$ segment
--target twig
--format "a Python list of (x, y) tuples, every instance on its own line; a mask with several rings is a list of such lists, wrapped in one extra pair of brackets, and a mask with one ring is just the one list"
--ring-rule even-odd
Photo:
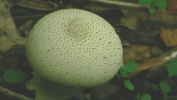
[(13, 19), (16, 20), (21, 19), (34, 18), (39, 18), (45, 16), (47, 14), (38, 14), (36, 15), (31, 15), (19, 16), (14, 16)]
[(91, 1), (103, 3), (115, 5), (122, 6), (130, 7), (139, 8), (148, 8), (149, 6), (150, 5), (145, 5), (133, 3), (126, 2), (118, 1), (102, 0), (91, 0)]
[(17, 93), (5, 88), (0, 86), (0, 93), (4, 94), (17, 99), (22, 100), (35, 100), (33, 99), (32, 99), (21, 94)]
[(174, 48), (166, 53), (158, 57), (153, 58), (148, 60), (146, 60), (143, 62), (138, 64), (138, 68), (137, 69), (132, 75), (134, 75), (139, 72), (145, 70), (146, 70), (153, 67), (157, 67), (169, 62), (171, 60), (172, 60), (177, 57), (177, 47)]

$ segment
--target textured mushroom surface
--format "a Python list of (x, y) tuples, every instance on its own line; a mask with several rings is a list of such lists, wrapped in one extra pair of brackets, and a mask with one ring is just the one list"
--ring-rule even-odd
[(27, 51), (27, 57), (32, 67), (40, 76), (53, 82), (76, 87), (87, 87), (96, 86), (107, 82), (115, 76), (118, 70), (122, 64), (122, 58), (123, 54), (121, 42), (113, 27), (105, 20), (97, 15), (92, 13), (88, 11), (76, 9), (65, 9), (63, 10), (55, 11), (45, 16), (38, 21), (34, 26), (29, 35), (27, 42), (26, 53)]

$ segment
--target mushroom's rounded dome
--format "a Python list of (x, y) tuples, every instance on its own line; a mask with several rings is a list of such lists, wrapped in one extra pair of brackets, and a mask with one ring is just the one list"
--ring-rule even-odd
[(76, 9), (66, 9), (62, 10), (56, 11), (47, 15), (42, 18), (35, 24), (28, 37), (26, 51), (28, 60), (34, 70), (42, 77), (53, 82), (76, 87), (89, 87), (99, 85), (104, 83), (108, 81), (114, 77), (122, 64), (122, 56), (123, 54), (121, 42), (113, 27), (105, 20), (97, 15), (88, 11)]

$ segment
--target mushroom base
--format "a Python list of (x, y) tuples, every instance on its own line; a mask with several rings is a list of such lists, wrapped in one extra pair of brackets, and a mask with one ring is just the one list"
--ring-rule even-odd
[(34, 72), (33, 73), (34, 77), (26, 83), (26, 85), (27, 89), (31, 90), (35, 90), (36, 94), (36, 96), (35, 100), (66, 100), (68, 99), (75, 94), (83, 90), (85, 88), (79, 88), (67, 87), (62, 85), (56, 84), (41, 78)]

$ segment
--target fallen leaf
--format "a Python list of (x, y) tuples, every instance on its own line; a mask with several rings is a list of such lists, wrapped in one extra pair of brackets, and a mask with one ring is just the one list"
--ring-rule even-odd
[(167, 47), (173, 47), (177, 46), (177, 29), (167, 29), (161, 28), (161, 30), (160, 35), (163, 41)]
[(132, 17), (125, 18), (121, 18), (121, 24), (119, 25), (122, 25), (130, 29), (131, 30), (136, 30), (137, 28), (137, 18), (132, 16)]
[(0, 47), (0, 51), (6, 51), (8, 50), (15, 45), (19, 44), (20, 45), (25, 45), (26, 41), (26, 39), (21, 37), (15, 25), (9, 10), (10, 7), (7, 5), (9, 5), (7, 1), (6, 0), (0, 3), (0, 45), (1, 43)]
[(168, 0), (168, 12), (171, 14), (177, 14), (177, 0)]

